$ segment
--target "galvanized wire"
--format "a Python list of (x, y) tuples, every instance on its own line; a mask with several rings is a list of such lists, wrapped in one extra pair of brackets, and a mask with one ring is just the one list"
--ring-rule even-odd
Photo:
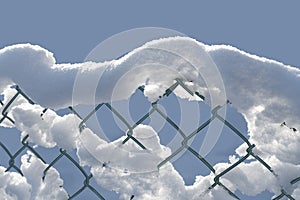
[[(141, 149), (147, 149), (137, 138), (132, 135), (135, 128), (149, 118), (154, 113), (159, 114), (182, 138), (180, 146), (169, 156), (157, 165), (158, 170), (164, 165), (172, 160), (178, 154), (185, 150), (189, 151), (193, 155), (209, 169), (214, 175), (213, 184), (204, 192), (208, 192), (217, 186), (219, 186), (229, 193), (234, 199), (240, 199), (237, 195), (228, 188), (221, 180), (224, 175), (228, 173), (242, 163), (251, 156), (259, 162), (272, 174), (277, 177), (276, 172), (259, 156), (253, 152), (255, 145), (250, 142), (240, 131), (218, 113), (222, 106), (218, 106), (212, 110), (210, 118), (190, 133), (186, 133), (169, 117), (156, 105), (161, 100), (159, 99), (151, 104), (151, 109), (132, 125), (122, 116), (122, 114), (109, 103), (100, 103), (85, 116), (81, 116), (72, 106), (69, 107), (70, 111), (79, 117), (81, 121), (78, 127), (81, 133), (86, 127), (86, 122), (100, 110), (105, 107), (127, 127), (126, 137), (123, 141), (123, 145), (130, 140), (134, 141)], [(246, 155), (241, 157), (222, 172), (217, 173), (212, 164), (201, 155), (194, 149), (188, 145), (190, 140), (195, 136), (200, 133), (211, 123), (216, 120), (221, 122), (231, 130), (232, 134), (241, 139), (248, 146), (246, 150)], [(50, 168), (54, 167), (57, 162), (64, 158), (68, 159), (74, 167), (78, 169), (84, 177), (82, 187), (72, 194), (69, 194), (69, 199), (74, 199), (82, 192), (87, 189), (94, 193), (99, 199), (106, 199), (90, 184), (90, 180), (94, 177), (91, 173), (86, 171), (66, 150), (60, 149), (58, 155), (48, 165), (44, 171), (42, 179), (43, 181)], [(21, 141), (22, 146), (14, 153), (10, 151), (5, 144), (0, 141), (0, 147), (2, 148), (9, 158), (8, 166), (5, 171), (10, 171), (13, 169), (23, 176), (21, 169), (15, 163), (16, 158), (24, 153), (25, 150), (29, 150), (40, 159), (43, 163), (47, 164), (45, 161), (35, 148), (28, 141), (29, 137), (27, 134)], [(9, 109), (16, 100), (20, 97), (24, 98), (31, 104), (35, 104), (17, 85), (15, 88), (16, 92), (14, 96), (5, 103), (1, 100), (0, 102), (2, 109), (0, 124), (5, 120), (7, 120), (14, 125), (15, 122), (13, 117), (9, 115)], [(191, 95), (195, 95), (205, 100), (204, 96), (197, 92), (192, 92), (180, 79), (176, 79), (174, 84), (167, 89), (164, 95), (167, 98), (177, 87), (181, 87)], [(284, 197), (293, 200), (294, 198), (286, 191), (282, 188), (280, 193), (274, 200), (282, 199)], [(297, 177), (289, 182), (293, 185), (300, 181), (300, 177)], [(40, 115), (42, 117), (47, 112), (47, 108), (45, 108)], [(144, 88), (142, 87), (137, 88), (142, 92), (144, 92)], [(0, 162), (0, 166), (4, 164)]]

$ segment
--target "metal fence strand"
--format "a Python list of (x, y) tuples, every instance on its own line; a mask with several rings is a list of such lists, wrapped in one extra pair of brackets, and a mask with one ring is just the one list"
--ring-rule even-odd
[(204, 158), (193, 149), (194, 148), (188, 147), (187, 149), (198, 158), (201, 162), (207, 166), (210, 170), (211, 171), (214, 173), (215, 173), (215, 170), (211, 164)]
[(286, 191), (285, 190), (281, 190), (281, 194), (274, 198), (272, 199), (274, 200), (278, 200), (284, 197), (286, 197), (291, 200), (295, 200), (290, 194), (286, 193)]
[(151, 110), (138, 120), (132, 127), (132, 129), (136, 128), (136, 127), (146, 120), (148, 117), (149, 119), (149, 117), (153, 112), (154, 114), (155, 109), (153, 108), (151, 108)]
[(251, 145), (247, 138), (239, 131), (232, 125), (226, 120), (220, 116), (220, 115), (216, 113), (216, 117), (227, 126), (236, 134), (250, 147)]
[(32, 99), (30, 98), (22, 91), (18, 85), (16, 85), (16, 89), (18, 92), (18, 94), (20, 94), (31, 104), (35, 104), (34, 101), (30, 100)]
[(84, 119), (80, 122), (79, 127), (80, 132), (84, 129), (85, 125), (85, 123), (95, 112), (96, 114), (96, 111), (100, 109), (103, 104), (98, 104)]
[(171, 159), (181, 152), (184, 148), (185, 150), (185, 146), (182, 146), (180, 147), (173, 153), (164, 160), (157, 165), (158, 170), (159, 169), (164, 165), (170, 161), (171, 161)]
[(161, 110), (157, 108), (157, 104), (153, 105), (152, 105), (154, 110), (158, 112), (160, 115), (162, 117), (174, 128), (178, 131), (178, 134), (179, 132), (181, 136), (182, 136), (185, 140), (186, 136), (182, 130), (178, 127), (176, 123), (171, 120), (168, 116), (164, 114)]
[(23, 176), (23, 174), (21, 170), (16, 166), (14, 164), (14, 160), (13, 156), (5, 145), (1, 142), (0, 141), (0, 145), (7, 154), (8, 155), (10, 159), (9, 158), (9, 163), (7, 164), (9, 164), (7, 168), (6, 167), (6, 171), (8, 171), (12, 168), (13, 168)]
[[(224, 117), (219, 114), (219, 110), (225, 106), (217, 106), (211, 110), (211, 115), (209, 119), (195, 128), (195, 130), (189, 133), (185, 133), (171, 118), (158, 107), (159, 100), (167, 98), (173, 93), (178, 86), (184, 89), (191, 96), (195, 95), (205, 101), (205, 97), (198, 92), (193, 92), (181, 79), (176, 78), (173, 83), (165, 92), (162, 97), (151, 103), (151, 106), (148, 112), (143, 113), (142, 117), (130, 124), (126, 118), (110, 103), (100, 103), (84, 116), (78, 113), (74, 107), (69, 106), (70, 111), (81, 120), (78, 126), (80, 132), (87, 127), (88, 121), (102, 109), (108, 109), (110, 113), (123, 123), (127, 127), (126, 136), (121, 145), (131, 140), (137, 144), (142, 149), (148, 149), (133, 133), (136, 128), (150, 118), (152, 114), (157, 113), (165, 123), (176, 130), (176, 134), (179, 133), (182, 138), (179, 144), (171, 154), (157, 165), (158, 170), (168, 163), (185, 150), (194, 156), (212, 172), (213, 180), (208, 188), (200, 196), (208, 193), (216, 187), (221, 188), (236, 200), (241, 198), (225, 184), (223, 180), (226, 178), (226, 174), (230, 173), (242, 163), (244, 163), (250, 157), (257, 161), (278, 179), (278, 176), (269, 163), (253, 151), (255, 144), (251, 144), (245, 135), (241, 132), (229, 121)], [(248, 146), (245, 152), (246, 154), (240, 157), (234, 162), (220, 172), (217, 172), (212, 163), (211, 163), (190, 145), (193, 138), (200, 134), (205, 134), (203, 130), (216, 120), (224, 124), (232, 133), (236, 137), (240, 138), (242, 142)], [(17, 149), (13, 154), (4, 142), (0, 140), (0, 146), (8, 157), (8, 161), (6, 171), (14, 170), (23, 176), (21, 167), (16, 164), (17, 157), (23, 155), (25, 150), (30, 151), (47, 166), (44, 170), (41, 179), (44, 180), (50, 169), (63, 159), (67, 159), (69, 163), (83, 175), (82, 184), (73, 194), (68, 194), (69, 199), (76, 199), (83, 191), (88, 190), (92, 192), (98, 199), (105, 200), (104, 196), (90, 183), (94, 176), (83, 168), (72, 154), (64, 149), (60, 149), (51, 162), (47, 163), (36, 148), (30, 142), (30, 136), (26, 135), (21, 141), (21, 147)], [(2, 108), (0, 119), (0, 124), (7, 120), (13, 124), (15, 122), (9, 110), (19, 98), (24, 98), (29, 104), (34, 104), (34, 101), (22, 91), (18, 85), (12, 87), (17, 92), (5, 102), (0, 99), (0, 105)], [(273, 200), (279, 200), (283, 198), (294, 200), (295, 198), (282, 187), (279, 195), (273, 198)], [(290, 185), (294, 185), (300, 181), (300, 177), (296, 177), (290, 181)], [(47, 112), (48, 108), (44, 108), (40, 115), (41, 118)], [(138, 90), (144, 93), (144, 86), (140, 86)], [(0, 160), (0, 165), (4, 164)]]
[(227, 191), (229, 195), (238, 200), (240, 200), (240, 198), (236, 195), (229, 189), (223, 184), (220, 182), (218, 182), (218, 185), (222, 187), (225, 191)]
[(289, 183), (293, 184), (298, 183), (296, 182), (300, 181), (300, 177), (298, 177), (294, 179)]

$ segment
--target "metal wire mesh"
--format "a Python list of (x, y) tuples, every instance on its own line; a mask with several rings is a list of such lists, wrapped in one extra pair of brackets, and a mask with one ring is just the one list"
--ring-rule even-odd
[[(255, 144), (251, 144), (249, 140), (236, 128), (228, 121), (221, 116), (218, 112), (222, 107), (218, 106), (212, 110), (210, 118), (190, 133), (186, 133), (156, 105), (161, 99), (151, 104), (151, 109), (132, 125), (122, 116), (123, 115), (109, 103), (102, 103), (98, 105), (85, 116), (81, 116), (74, 108), (70, 106), (69, 109), (82, 120), (78, 127), (81, 132), (86, 126), (86, 122), (101, 109), (105, 107), (109, 109), (111, 113), (121, 121), (128, 129), (126, 136), (127, 136), (123, 143), (124, 144), (130, 140), (134, 141), (141, 149), (147, 149), (137, 138), (133, 136), (133, 132), (136, 127), (141, 124), (154, 113), (158, 114), (170, 125), (178, 132), (182, 139), (181, 144), (171, 155), (157, 165), (158, 169), (170, 161), (177, 155), (183, 151), (186, 150), (192, 154), (210, 170), (214, 175), (214, 181), (207, 190), (208, 192), (217, 186), (219, 186), (229, 193), (234, 199), (240, 199), (237, 195), (228, 188), (221, 180), (223, 176), (245, 161), (249, 157), (251, 156), (263, 165), (269, 172), (275, 176), (277, 176), (275, 171), (259, 156), (254, 153)], [(215, 120), (218, 120), (228, 127), (235, 136), (240, 138), (247, 146), (246, 155), (240, 157), (237, 161), (218, 174), (211, 163), (202, 156), (194, 149), (189, 145), (189, 141), (196, 135), (201, 133), (202, 130)], [(91, 173), (86, 171), (66, 150), (60, 148), (58, 155), (50, 162), (44, 171), (43, 181), (49, 169), (53, 167), (63, 158), (68, 159), (82, 174), (84, 178), (82, 182), (82, 187), (77, 190), (73, 194), (69, 194), (69, 199), (74, 199), (85, 190), (90, 190), (98, 199), (105, 199), (105, 197), (90, 184), (90, 180), (94, 177)], [(20, 148), (15, 152), (11, 152), (7, 145), (0, 140), (0, 147), (2, 148), (9, 158), (7, 171), (15, 170), (23, 176), (21, 169), (15, 163), (17, 157), (23, 154), (25, 150), (29, 150), (40, 159), (43, 163), (47, 164), (43, 158), (35, 148), (28, 141), (29, 136), (27, 135), (22, 139)], [(3, 109), (1, 114), (0, 123), (7, 119), (11, 123), (15, 123), (14, 119), (10, 116), (8, 110), (16, 100), (20, 96), (26, 99), (31, 104), (35, 103), (17, 86), (15, 87), (16, 93), (7, 103), (3, 103), (0, 99), (0, 105)], [(176, 79), (175, 83), (167, 89), (164, 95), (167, 98), (177, 87), (181, 87), (192, 96), (196, 95), (204, 100), (203, 96), (197, 92), (192, 92), (180, 79)], [(274, 198), (274, 200), (281, 199), (285, 197), (292, 200), (294, 199), (289, 193), (282, 188), (281, 190), (281, 194)], [(300, 181), (300, 177), (295, 177), (295, 179), (291, 180), (289, 184), (293, 185)], [(47, 107), (41, 112), (41, 118), (47, 110)], [(142, 87), (137, 88), (143, 92), (144, 88)], [(0, 165), (5, 164), (0, 161)]]

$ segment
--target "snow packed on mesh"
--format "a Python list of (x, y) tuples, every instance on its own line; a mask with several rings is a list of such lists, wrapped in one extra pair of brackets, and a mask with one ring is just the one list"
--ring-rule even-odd
[[(252, 150), (273, 168), (277, 176), (273, 176), (262, 164), (257, 161), (242, 163), (221, 179), (232, 192), (238, 190), (247, 195), (256, 195), (266, 190), (279, 196), (281, 188), (300, 199), (299, 183), (291, 185), (290, 180), (300, 175), (300, 138), (299, 131), (300, 114), (299, 110), (300, 106), (299, 96), (300, 92), (300, 70), (275, 61), (248, 54), (231, 46), (217, 45), (209, 46), (190, 38), (182, 37), (173, 37), (152, 41), (136, 49), (119, 59), (100, 63), (91, 62), (72, 64), (57, 64), (52, 53), (41, 47), (28, 44), (13, 45), (0, 50), (0, 93), (4, 95), (4, 106), (14, 95), (16, 91), (9, 86), (17, 84), (36, 104), (32, 105), (20, 96), (7, 110), (15, 125), (6, 120), (0, 126), (14, 126), (21, 131), (21, 138), (28, 135), (31, 142), (48, 148), (58, 146), (67, 149), (76, 149), (81, 165), (89, 165), (96, 180), (102, 187), (119, 192), (122, 199), (129, 199), (133, 193), (137, 199), (153, 199), (153, 195), (159, 199), (167, 196), (173, 199), (198, 199), (205, 195), (204, 199), (231, 199), (227, 192), (218, 187), (206, 193), (207, 188), (213, 183), (214, 173), (204, 177), (199, 175), (192, 186), (186, 186), (179, 174), (169, 162), (159, 170), (155, 170), (158, 163), (170, 155), (171, 150), (160, 143), (159, 137), (152, 127), (141, 124), (133, 130), (133, 135), (140, 139), (148, 150), (144, 150), (131, 140), (122, 145), (125, 136), (111, 142), (107, 142), (89, 129), (79, 130), (80, 119), (74, 114), (58, 116), (54, 110), (80, 104), (91, 105), (120, 100), (129, 98), (139, 86), (145, 85), (144, 93), (152, 103), (158, 100), (178, 77), (193, 93), (198, 92), (205, 97), (205, 101), (213, 108), (219, 105), (224, 105), (228, 99), (232, 104), (246, 119), (249, 132), (249, 140), (257, 146)], [(219, 163), (214, 166), (217, 174), (235, 162), (240, 157), (246, 154), (248, 145), (244, 144), (236, 149), (236, 154), (231, 157), (227, 163)], [(15, 198), (8, 192), (10, 183), (17, 174), (1, 172), (0, 179), (4, 179), (8, 186), (0, 186), (0, 193)], [(175, 94), (181, 98), (200, 99), (186, 94), (183, 90), (176, 90)], [(23, 170), (36, 165), (45, 165), (35, 160), (26, 165), (24, 158)], [(38, 186), (31, 180), (24, 180), (29, 188)], [(19, 191), (17, 186), (15, 196), (22, 192), (26, 195), (32, 195), (32, 192)], [(44, 108), (49, 108), (45, 114), (41, 117)]]
[(42, 180), (44, 170), (48, 167), (48, 164), (45, 164), (38, 158), (32, 153), (28, 151), (26, 154), (21, 157), (22, 166), (21, 164), (21, 170), (26, 178), (27, 182), (32, 186), (31, 195), (31, 199), (53, 199), (64, 200), (68, 198), (68, 194), (67, 193), (62, 186), (63, 186), (63, 181), (60, 177), (58, 171), (54, 168), (50, 168), (47, 172), (44, 178)]
[(13, 200), (22, 199), (22, 198), (26, 199), (30, 199), (31, 193), (31, 185), (27, 183), (26, 178), (21, 176), (19, 173), (15, 172), (5, 172), (6, 169), (2, 166), (0, 166), (0, 195), (2, 199)]
[(42, 199), (49, 200), (53, 199), (64, 200), (68, 198), (67, 192), (62, 188), (63, 182), (61, 178), (59, 177), (59, 173), (53, 168), (50, 169), (43, 180), (41, 178), (43, 175), (43, 171), (46, 169), (47, 165), (45, 164), (34, 155), (30, 152), (26, 152), (28, 153), (21, 157), (21, 168), (23, 176), (16, 172), (6, 172), (4, 167), (0, 166), (0, 199), (10, 200), (29, 199), (35, 200)]

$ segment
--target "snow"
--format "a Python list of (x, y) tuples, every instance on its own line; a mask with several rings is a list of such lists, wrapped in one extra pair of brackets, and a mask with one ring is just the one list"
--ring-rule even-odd
[[(193, 81), (196, 89), (204, 94), (210, 93), (211, 99), (215, 101), (211, 105), (217, 105), (224, 102), (223, 86), (221, 82), (212, 80), (221, 80), (220, 74), (209, 56), (205, 51), (204, 45), (190, 39), (172, 38), (168, 40), (160, 40), (147, 43), (146, 45), (136, 49), (118, 60), (109, 61), (102, 63), (96, 63), (90, 62), (74, 64), (55, 64), (55, 59), (51, 53), (41, 47), (28, 44), (10, 46), (0, 50), (0, 61), (2, 65), (0, 71), (0, 76), (1, 80), (9, 81), (19, 85), (25, 93), (42, 106), (56, 109), (79, 104), (93, 104), (94, 100), (99, 103), (114, 100), (128, 99), (133, 92), (141, 85), (155, 85), (160, 89), (156, 91), (156, 99), (163, 94), (166, 89), (173, 83), (175, 78), (181, 78), (188, 82)], [(94, 98), (87, 99), (92, 93)], [(81, 85), (81, 79), (84, 79), (84, 85)], [(18, 59), (11, 58), (15, 55)], [(76, 88), (80, 80), (79, 88)]]
[(21, 159), (22, 162), (21, 169), (28, 182), (32, 187), (31, 198), (27, 199), (53, 199), (64, 200), (68, 198), (67, 192), (62, 188), (63, 182), (59, 175), (58, 171), (54, 168), (50, 168), (47, 172), (44, 180), (42, 179), (44, 170), (46, 169), (48, 165), (43, 163), (43, 162), (31, 153), (27, 151), (27, 154), (23, 155)]
[(22, 199), (22, 198), (26, 199), (30, 199), (31, 185), (27, 183), (26, 178), (21, 176), (19, 173), (15, 172), (5, 172), (5, 168), (1, 166), (0, 167), (0, 195), (2, 199), (13, 200)]
[[(104, 141), (99, 142), (101, 145), (91, 147), (90, 144), (93, 136), (90, 131), (83, 133), (80, 137), (80, 143), (79, 153), (83, 148), (90, 152), (91, 156), (95, 157), (98, 160), (109, 165), (110, 167), (132, 172), (137, 173), (142, 173), (150, 171), (157, 171), (157, 165), (171, 153), (169, 149), (160, 145), (159, 138), (157, 134), (152, 127), (145, 125), (139, 125), (134, 131), (133, 136), (138, 134), (140, 135), (136, 138), (148, 149), (144, 150), (133, 141), (131, 140), (124, 144), (121, 143), (125, 140), (126, 136), (121, 137), (113, 142), (107, 143)], [(80, 161), (86, 163), (90, 166), (93, 164), (86, 161), (87, 156), (79, 156)]]
[(1, 199), (10, 200), (16, 200), (20, 199), (33, 200), (43, 199), (48, 200), (53, 199), (64, 200), (68, 198), (68, 195), (65, 190), (61, 187), (63, 183), (62, 179), (60, 179), (59, 174), (54, 168), (50, 168), (45, 177), (42, 181), (43, 171), (46, 169), (47, 165), (45, 164), (31, 153), (32, 152), (27, 152), (27, 154), (23, 155), (21, 159), (22, 162), (21, 167), (24, 176), (22, 176), (16, 172), (6, 172), (4, 167), (0, 166), (0, 189)]
[(15, 126), (20, 130), (22, 130), (21, 137), (23, 138), (27, 135), (29, 135), (29, 141), (31, 141), (38, 145), (46, 147), (53, 147), (57, 145), (67, 150), (75, 148), (75, 143), (76, 139), (79, 134), (78, 124), (80, 123), (79, 118), (72, 114), (66, 115), (63, 117), (58, 116), (55, 112), (49, 109), (44, 113), (42, 117), (40, 116), (44, 108), (38, 105), (33, 105), (26, 103), (28, 104), (21, 104), (13, 109), (11, 113), (16, 121)]
[[(274, 170), (277, 176), (272, 175), (258, 160), (241, 164), (220, 179), (232, 191), (239, 190), (245, 194), (254, 196), (266, 190), (279, 195), (283, 189), (296, 198), (300, 196), (299, 183), (292, 185), (288, 182), (300, 175), (300, 138), (299, 131), (300, 114), (299, 110), (300, 106), (299, 96), (300, 92), (300, 70), (275, 61), (249, 54), (230, 46), (218, 45), (209, 46), (190, 38), (182, 37), (172, 37), (149, 42), (119, 59), (100, 63), (91, 62), (72, 64), (57, 64), (52, 53), (41, 47), (28, 44), (13, 45), (0, 50), (0, 93), (4, 95), (4, 104), (16, 93), (10, 86), (16, 83), (36, 104), (32, 105), (20, 96), (8, 109), (10, 115), (16, 122), (14, 126), (21, 131), (21, 138), (29, 134), (29, 142), (49, 148), (56, 146), (66, 149), (76, 149), (81, 166), (91, 166), (91, 171), (98, 184), (105, 188), (118, 192), (121, 199), (129, 199), (132, 194), (138, 199), (161, 199), (167, 197), (171, 199), (230, 199), (229, 194), (218, 186), (209, 191), (205, 190), (213, 183), (214, 173), (204, 177), (199, 175), (192, 186), (185, 186), (183, 179), (170, 162), (158, 170), (156, 165), (170, 155), (171, 151), (168, 147), (160, 144), (160, 140), (154, 129), (147, 125), (139, 125), (133, 130), (133, 134), (147, 149), (143, 149), (131, 140), (122, 145), (125, 135), (114, 141), (108, 142), (94, 133), (88, 128), (79, 131), (80, 118), (73, 114), (59, 116), (54, 110), (82, 104), (90, 105), (126, 99), (130, 97), (139, 86), (145, 85), (145, 94), (149, 101), (155, 102), (179, 77), (192, 92), (198, 92), (205, 96), (205, 101), (213, 108), (219, 105), (225, 105), (227, 98), (232, 104), (246, 119), (249, 132), (249, 140), (257, 146), (252, 150), (265, 160)], [(13, 172), (4, 172), (4, 168), (0, 167), (0, 194), (11, 200), (21, 196), (33, 199), (41, 195), (48, 199), (63, 199), (67, 197), (63, 188), (57, 187), (63, 184), (57, 171), (51, 167), (43, 183), (41, 177), (46, 165), (33, 155), (28, 153), (22, 157), (23, 177)], [(236, 150), (236, 154), (228, 158), (228, 163), (219, 163), (214, 166), (217, 174), (230, 166), (241, 156), (246, 154), (247, 145), (243, 144)], [(179, 97), (188, 98), (187, 92), (176, 88), (175, 93)], [(9, 121), (5, 120), (0, 126), (13, 126)], [(195, 96), (189, 100), (201, 100)], [(49, 108), (42, 116), (43, 108)]]

